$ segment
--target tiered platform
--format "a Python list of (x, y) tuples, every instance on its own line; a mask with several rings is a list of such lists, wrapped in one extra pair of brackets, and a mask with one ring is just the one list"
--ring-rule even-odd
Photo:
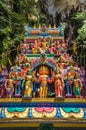
[[(38, 98), (26, 99), (28, 100), (18, 98), (8, 99), (10, 98), (6, 98), (4, 99), (0, 99), (0, 127), (39, 127), (41, 123), (52, 123), (53, 125), (53, 127), (86, 127), (86, 99), (83, 99), (67, 98), (63, 100), (63, 99), (45, 98), (42, 99)], [(44, 110), (40, 111), (40, 114), (37, 115), (37, 114), (34, 108), (41, 108)], [(52, 109), (50, 112), (46, 110), (51, 109)], [(77, 124), (78, 122), (78, 126)], [(46, 109), (47, 108), (49, 109)], [(67, 109), (69, 110), (66, 110)]]

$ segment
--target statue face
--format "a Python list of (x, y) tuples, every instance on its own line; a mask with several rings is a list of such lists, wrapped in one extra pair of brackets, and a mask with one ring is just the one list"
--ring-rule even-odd
[(39, 74), (42, 75), (48, 75), (49, 74), (49, 70), (47, 66), (41, 66), (39, 69)]
[(28, 77), (25, 79), (30, 80), (32, 79), (32, 75), (28, 75), (30, 76), (26, 76)]

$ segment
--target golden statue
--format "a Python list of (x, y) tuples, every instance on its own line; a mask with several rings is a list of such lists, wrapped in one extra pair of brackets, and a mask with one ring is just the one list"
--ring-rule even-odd
[(26, 78), (25, 86), (24, 97), (32, 97), (32, 86), (33, 88), (32, 79), (32, 75), (28, 75)]
[[(48, 94), (48, 81), (49, 83), (52, 83), (53, 80), (52, 80), (52, 76), (51, 76), (51, 78), (49, 78), (49, 69), (48, 66), (43, 65), (39, 67), (38, 72), (39, 73), (39, 78), (37, 80), (36, 75), (34, 75), (34, 81), (38, 81), (40, 83), (39, 96), (40, 98), (46, 98)], [(37, 74), (35, 73), (35, 74)], [(51, 75), (52, 75), (52, 74)]]

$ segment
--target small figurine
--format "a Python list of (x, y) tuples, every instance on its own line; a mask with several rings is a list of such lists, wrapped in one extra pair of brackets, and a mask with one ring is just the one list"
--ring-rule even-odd
[(45, 49), (46, 49), (47, 45), (46, 39), (44, 37), (43, 40), (41, 44), (42, 48)]
[(28, 54), (29, 47), (28, 43), (22, 43), (20, 46), (21, 53), (24, 54)]
[(32, 54), (37, 54), (37, 48), (32, 48)]
[(52, 43), (49, 48), (49, 52), (52, 54), (54, 54), (56, 50), (55, 47), (54, 43), (53, 45)]
[(73, 92), (75, 97), (78, 98), (80, 97), (81, 93), (82, 85), (81, 81), (79, 77), (79, 74), (76, 73), (76, 74), (73, 81)]
[(5, 83), (6, 93), (7, 91), (7, 96), (5, 97), (9, 98), (12, 98), (14, 91), (14, 87), (15, 81), (12, 79), (10, 73), (8, 77), (8, 78)]
[(38, 50), (38, 41), (36, 39), (35, 42), (33, 46), (32, 51), (33, 54), (37, 54)]
[(59, 40), (56, 45), (56, 51), (58, 52), (56, 52), (58, 56), (61, 54), (61, 46), (59, 42)]
[(74, 78), (76, 74), (76, 73), (73, 66), (71, 65), (69, 70), (68, 70), (70, 73), (70, 78), (73, 79), (74, 79)]

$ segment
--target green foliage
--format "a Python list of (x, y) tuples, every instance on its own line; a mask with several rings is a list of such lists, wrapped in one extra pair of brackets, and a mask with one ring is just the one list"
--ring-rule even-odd
[(86, 19), (86, 13), (84, 12), (80, 13), (74, 14), (76, 15), (72, 18), (75, 20), (78, 20), (82, 22), (82, 21)]
[(78, 41), (84, 42), (83, 43), (83, 45), (85, 40), (86, 42), (86, 20), (83, 21), (83, 26), (79, 29), (78, 30), (78, 38), (77, 36)]
[(85, 39), (86, 41), (86, 13), (84, 12), (80, 13), (78, 13), (73, 16), (72, 18), (75, 23), (75, 26), (77, 27), (75, 27), (77, 31), (77, 40), (83, 42)]
[[(11, 57), (12, 56), (8, 54), (11, 50), (14, 45), (17, 49), (17, 46), (22, 42), (24, 38), (24, 32), (23, 27), (22, 25), (29, 22), (30, 25), (34, 25), (32, 24), (36, 23), (38, 16), (37, 18), (38, 14), (38, 10), (37, 3), (36, 4), (35, 0), (8, 0), (10, 1), (6, 0), (0, 0), (0, 61), (1, 65), (2, 63), (6, 65), (7, 63), (8, 65), (8, 57), (12, 59), (13, 60), (14, 60), (13, 57), (15, 58), (15, 56)], [(34, 15), (36, 19), (34, 21), (33, 17)], [(4, 54), (4, 57), (1, 56)]]
[(76, 60), (78, 58), (79, 65), (80, 64), (85, 66), (83, 67), (86, 67), (85, 64), (86, 58), (85, 54), (86, 56), (86, 12), (80, 12), (82, 13), (78, 13), (74, 15), (72, 19), (75, 26), (75, 30), (73, 30), (77, 33), (76, 38), (76, 39), (78, 42), (79, 43), (77, 47), (78, 49), (78, 55), (76, 56)]
[(45, 15), (41, 13), (39, 16), (39, 23), (41, 23), (41, 24), (45, 23), (46, 19)]

